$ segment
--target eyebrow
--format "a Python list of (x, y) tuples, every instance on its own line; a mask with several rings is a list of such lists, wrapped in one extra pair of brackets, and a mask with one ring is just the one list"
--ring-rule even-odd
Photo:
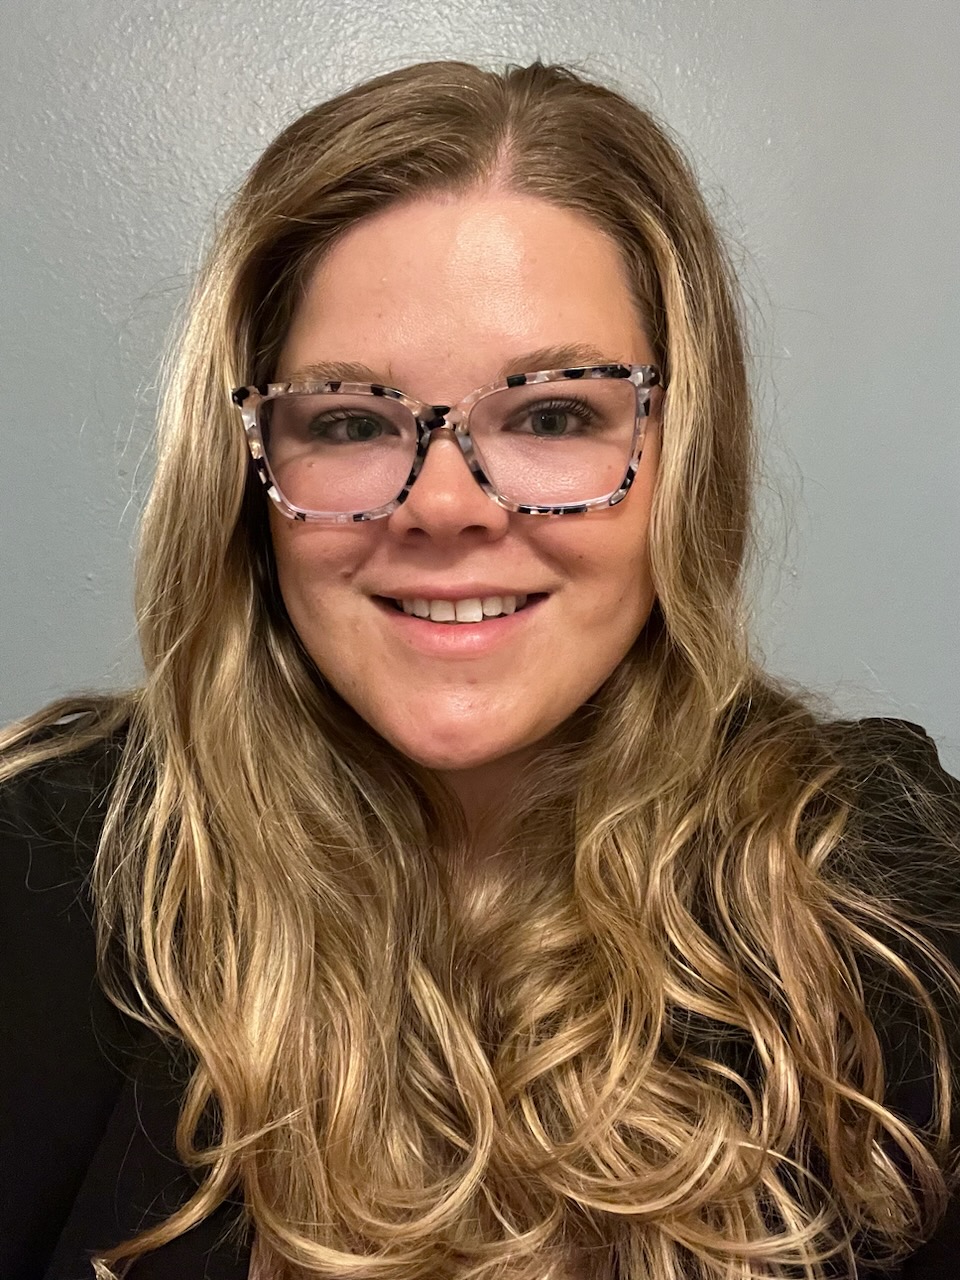
[[(538, 348), (511, 358), (499, 369), (495, 381), (501, 381), (514, 374), (544, 370), (632, 362), (621, 360), (613, 360), (598, 348), (589, 344), (576, 344)], [(390, 372), (383, 376), (363, 363), (341, 361), (321, 361), (308, 364), (276, 381), (340, 381), (372, 383), (397, 388)]]

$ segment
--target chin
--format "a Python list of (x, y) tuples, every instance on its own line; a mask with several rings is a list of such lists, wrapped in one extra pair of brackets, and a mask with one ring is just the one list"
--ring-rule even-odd
[(390, 731), (384, 727), (378, 727), (378, 731), (402, 754), (422, 767), (437, 771), (455, 771), (479, 768), (501, 759), (519, 749), (524, 744), (513, 740), (498, 740), (485, 742), (479, 739), (475, 722), (469, 725), (458, 726), (447, 732), (438, 728), (434, 734), (419, 733), (414, 739), (407, 733)]
[(446, 749), (419, 743), (414, 744), (394, 739), (393, 744), (402, 754), (422, 767), (439, 772), (459, 771), (482, 767), (510, 754), (510, 747), (499, 751), (479, 751), (474, 747), (465, 746), (461, 749), (452, 746)]

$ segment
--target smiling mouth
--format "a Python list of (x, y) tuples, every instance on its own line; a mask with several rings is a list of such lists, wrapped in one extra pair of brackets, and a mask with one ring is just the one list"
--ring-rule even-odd
[(549, 593), (533, 593), (528, 596), (523, 605), (518, 606), (511, 615), (501, 613), (491, 616), (484, 616), (480, 620), (467, 622), (459, 622), (455, 619), (437, 621), (429, 617), (422, 617), (416, 614), (407, 614), (403, 608), (401, 602), (393, 598), (374, 596), (373, 598), (380, 606), (421, 622), (432, 622), (438, 626), (474, 626), (489, 622), (494, 622), (519, 613), (547, 598)]

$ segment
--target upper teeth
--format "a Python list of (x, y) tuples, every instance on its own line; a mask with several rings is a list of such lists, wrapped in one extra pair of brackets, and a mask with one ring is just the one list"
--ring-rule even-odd
[(404, 612), (436, 622), (480, 622), (483, 618), (513, 613), (527, 603), (528, 595), (508, 595), (483, 598), (473, 598), (455, 601), (448, 600), (402, 599), (400, 603)]

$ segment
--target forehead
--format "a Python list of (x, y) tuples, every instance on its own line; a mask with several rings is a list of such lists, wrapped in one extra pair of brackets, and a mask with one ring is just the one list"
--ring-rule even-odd
[[(445, 365), (475, 387), (510, 372), (613, 360), (642, 363), (651, 359), (636, 309), (617, 245), (584, 216), (527, 195), (490, 194), (422, 200), (392, 207), (355, 224), (336, 243), (310, 276), (284, 344), (281, 377), (324, 360), (349, 361), (366, 371), (355, 380), (395, 381), (423, 373), (424, 362)], [(530, 358), (549, 349), (571, 349), (571, 358)]]

